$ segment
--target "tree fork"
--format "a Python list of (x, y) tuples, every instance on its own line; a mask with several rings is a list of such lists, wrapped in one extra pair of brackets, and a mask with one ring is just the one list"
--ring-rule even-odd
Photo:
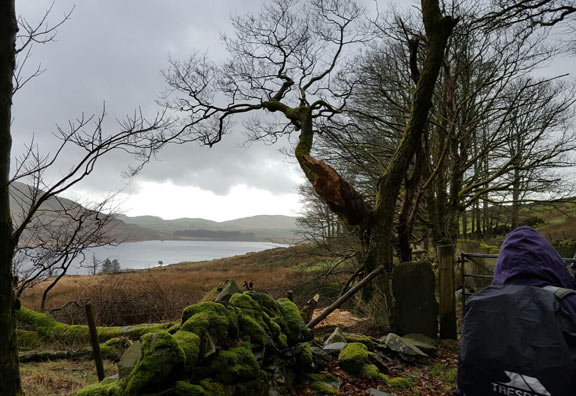
[[(426, 48), (426, 54), (415, 90), (409, 119), (398, 147), (395, 152), (386, 171), (379, 179), (377, 184), (375, 217), (378, 227), (372, 231), (366, 270), (373, 270), (375, 263), (381, 263), (385, 268), (384, 274), (390, 277), (393, 267), (393, 231), (397, 202), (403, 180), (420, 142), (428, 121), (428, 115), (432, 105), (432, 97), (441, 66), (443, 62), (447, 41), (458, 20), (442, 14), (437, 0), (422, 0), (422, 12), (427, 37)], [(382, 291), (387, 300), (384, 309), (390, 310), (393, 302), (393, 298), (389, 281), (383, 279), (381, 283)], [(384, 322), (392, 324), (389, 312), (384, 312)]]
[(372, 213), (372, 209), (368, 203), (364, 201), (362, 195), (358, 192), (331, 167), (323, 161), (315, 159), (308, 155), (302, 155), (302, 162), (306, 168), (314, 172), (316, 177), (313, 185), (316, 193), (324, 199), (332, 211), (345, 221), (349, 226), (362, 226), (363, 230), (369, 228), (369, 224)]

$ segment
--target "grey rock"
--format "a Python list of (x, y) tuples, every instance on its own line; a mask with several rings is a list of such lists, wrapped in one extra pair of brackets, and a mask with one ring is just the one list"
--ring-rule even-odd
[(346, 347), (347, 343), (345, 342), (338, 342), (330, 344), (329, 344), (323, 347), (323, 350), (327, 352), (331, 355), (337, 355)]
[(338, 326), (333, 332), (326, 340), (323, 345), (327, 345), (335, 343), (347, 343), (346, 337), (342, 331)]
[(390, 359), (381, 353), (377, 351), (378, 352), (371, 353), (369, 356), (369, 363), (376, 365), (378, 367), (379, 371), (385, 374), (389, 373), (389, 370), (385, 360), (390, 360)]
[(120, 332), (120, 334), (126, 334), (138, 329), (145, 329), (156, 325), (152, 324), (140, 324), (138, 325), (132, 325), (121, 327)]
[(118, 373), (120, 378), (124, 378), (128, 377), (136, 363), (141, 355), (141, 341), (136, 341), (125, 351), (117, 365), (118, 367)]
[(394, 316), (398, 334), (403, 335), (411, 333), (420, 333), (432, 337), (436, 337), (438, 326), (438, 306), (435, 296), (435, 275), (429, 262), (411, 262), (399, 264), (395, 267), (392, 276), (392, 285), (395, 302), (393, 314)]
[(324, 368), (332, 359), (331, 355), (328, 352), (321, 348), (316, 346), (311, 346), (310, 350), (312, 354), (314, 366), (319, 369)]
[(428, 355), (414, 345), (408, 340), (404, 339), (396, 334), (390, 333), (386, 336), (385, 343), (386, 347), (394, 352), (398, 354), (401, 359), (411, 362), (415, 362), (420, 361), (427, 359)]
[(215, 344), (210, 335), (210, 334), (206, 333), (201, 339), (200, 354), (204, 359), (209, 357), (213, 355), (217, 352), (217, 349)]
[(272, 387), (268, 390), (268, 395), (266, 396), (281, 396), (281, 395), (277, 390)]
[(331, 386), (337, 389), (341, 389), (340, 388), (342, 384), (342, 381), (326, 381), (328, 382), (324, 382), (329, 386)]
[[(165, 332), (158, 332), (156, 333), (148, 333), (142, 337), (142, 355), (134, 367), (129, 377), (126, 387), (126, 394), (135, 395), (147, 394), (156, 389), (162, 389), (163, 385), (172, 378), (184, 368), (185, 356), (181, 348), (171, 335)], [(142, 362), (146, 362), (146, 364), (139, 364)]]
[(260, 368), (261, 367), (262, 367), (264, 360), (266, 352), (266, 349), (263, 347), (259, 347), (261, 348), (252, 349), (253, 354)]
[(242, 293), (242, 289), (239, 286), (234, 280), (225, 280), (218, 288), (219, 293), (214, 301), (217, 302), (228, 302), (232, 295), (236, 293)]
[(404, 336), (403, 338), (408, 341), (412, 344), (420, 349), (424, 352), (428, 354), (435, 354), (437, 350), (437, 345), (435, 340), (429, 337), (422, 334), (415, 333), (411, 333)]

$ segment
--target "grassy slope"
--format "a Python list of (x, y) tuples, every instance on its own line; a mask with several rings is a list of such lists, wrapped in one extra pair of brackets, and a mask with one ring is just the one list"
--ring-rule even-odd
[(576, 203), (558, 203), (560, 204), (550, 205), (536, 204), (525, 207), (521, 212), (524, 217), (537, 217), (545, 223), (536, 227), (543, 235), (552, 240), (576, 240)]

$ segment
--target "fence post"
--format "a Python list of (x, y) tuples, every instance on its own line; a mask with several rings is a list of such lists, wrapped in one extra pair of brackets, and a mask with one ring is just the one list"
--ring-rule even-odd
[(466, 275), (465, 271), (466, 265), (466, 261), (465, 254), (461, 252), (461, 257), (460, 261), (461, 265), (461, 269), (462, 295), (461, 297), (462, 299), (461, 303), (462, 307), (462, 315), (464, 315), (467, 296), (466, 285)]
[(437, 246), (437, 252), (439, 263), (438, 277), (439, 291), (439, 307), (440, 339), (457, 339), (456, 315), (454, 281), (454, 259), (455, 249), (453, 245)]
[(94, 310), (92, 304), (86, 304), (85, 307), (90, 336), (92, 347), (93, 354), (96, 365), (97, 374), (99, 381), (103, 380), (105, 376), (104, 372), (103, 363), (101, 355), (98, 337), (97, 330), (95, 323), (94, 316)]

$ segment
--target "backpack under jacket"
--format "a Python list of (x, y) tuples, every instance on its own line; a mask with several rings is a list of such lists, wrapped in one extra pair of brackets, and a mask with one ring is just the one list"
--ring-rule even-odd
[(469, 298), (463, 320), (460, 348), (458, 384), (462, 396), (490, 396), (495, 395), (518, 396), (576, 396), (576, 318), (571, 317), (561, 309), (560, 299), (575, 292), (574, 290), (549, 287), (543, 288), (531, 286), (507, 285), (494, 285), (481, 290)]

